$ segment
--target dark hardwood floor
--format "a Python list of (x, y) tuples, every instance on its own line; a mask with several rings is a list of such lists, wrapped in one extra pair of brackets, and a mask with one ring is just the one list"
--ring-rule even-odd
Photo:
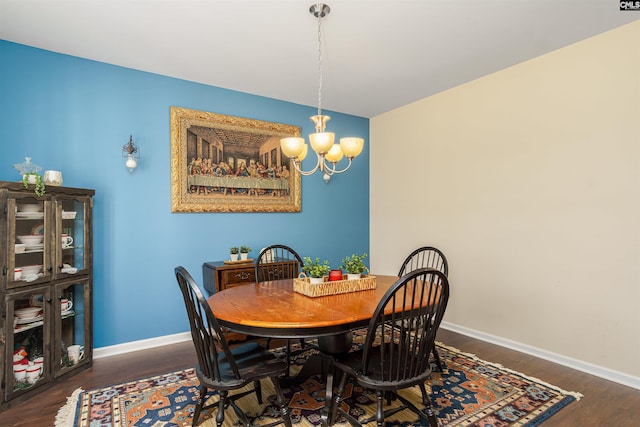
[[(579, 392), (585, 396), (579, 401), (572, 403), (544, 423), (544, 427), (593, 426), (631, 427), (640, 425), (640, 390), (624, 386), (514, 351), (441, 329), (438, 335), (438, 340), (469, 353), (555, 385), (565, 390)], [(32, 398), (0, 413), (0, 426), (52, 426), (58, 410), (76, 388), (91, 389), (190, 367), (196, 362), (191, 341), (167, 346), (94, 360), (93, 367), (70, 378)]]

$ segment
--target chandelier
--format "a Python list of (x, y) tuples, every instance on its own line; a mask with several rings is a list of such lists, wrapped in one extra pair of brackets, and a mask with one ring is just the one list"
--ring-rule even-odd
[[(305, 176), (311, 175), (318, 171), (323, 173), (324, 182), (329, 182), (331, 175), (344, 172), (350, 168), (353, 159), (362, 152), (364, 144), (363, 138), (353, 137), (346, 137), (340, 138), (340, 144), (334, 144), (335, 136), (334, 132), (325, 132), (326, 124), (331, 118), (326, 115), (322, 115), (321, 107), (322, 93), (322, 65), (321, 26), (322, 18), (329, 14), (330, 10), (329, 5), (318, 3), (311, 6), (309, 12), (317, 18), (318, 34), (318, 113), (309, 119), (315, 124), (315, 133), (309, 134), (309, 142), (317, 157), (317, 162), (314, 168), (308, 171), (303, 171), (301, 165), (308, 152), (308, 147), (303, 137), (290, 137), (281, 139), (281, 147), (283, 154), (289, 158), (298, 172)], [(344, 156), (348, 159), (348, 165), (343, 169), (338, 169), (337, 164)]]

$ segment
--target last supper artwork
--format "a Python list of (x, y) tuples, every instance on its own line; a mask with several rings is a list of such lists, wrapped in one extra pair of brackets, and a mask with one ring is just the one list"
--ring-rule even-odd
[(298, 212), (300, 208), (300, 175), (290, 164), (290, 160), (281, 153), (280, 138), (299, 135), (300, 129), (294, 126), (175, 107), (171, 107), (172, 212)]

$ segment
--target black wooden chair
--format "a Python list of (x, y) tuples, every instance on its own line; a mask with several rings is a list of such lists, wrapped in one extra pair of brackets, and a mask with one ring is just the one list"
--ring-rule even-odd
[[(427, 421), (431, 427), (437, 427), (438, 423), (424, 384), (431, 372), (428, 356), (434, 347), (436, 333), (445, 311), (449, 296), (449, 287), (447, 276), (437, 270), (429, 268), (416, 270), (398, 279), (381, 299), (369, 323), (364, 344), (360, 350), (334, 355), (325, 355), (330, 361), (330, 368), (327, 377), (326, 399), (322, 417), (323, 423), (333, 425), (338, 413), (342, 414), (351, 425), (361, 425), (376, 420), (378, 426), (383, 426), (385, 418), (405, 409), (411, 409)], [(346, 383), (350, 377), (365, 388), (375, 390), (377, 398), (376, 416), (360, 421), (342, 408), (341, 402)], [(426, 413), (396, 392), (412, 386), (420, 386)], [(400, 400), (401, 406), (384, 411), (384, 397), (390, 402), (392, 398)], [(334, 377), (342, 374), (335, 396), (333, 396)]]
[[(404, 261), (398, 273), (398, 278), (414, 270), (421, 268), (435, 268), (448, 276), (448, 262), (442, 251), (434, 247), (426, 246), (414, 250)], [(439, 371), (443, 372), (443, 366), (439, 355), (435, 346), (433, 347), (432, 354)]]
[[(255, 274), (256, 282), (289, 279), (295, 279), (302, 271), (303, 261), (299, 254), (293, 249), (285, 245), (275, 244), (262, 249), (255, 263)], [(291, 348), (291, 342), (287, 339), (286, 350), (287, 365), (290, 366)], [(271, 338), (267, 338), (265, 347), (269, 348)], [(303, 348), (305, 344), (301, 338), (300, 343)]]
[(448, 276), (448, 263), (446, 258), (442, 251), (434, 247), (426, 246), (414, 250), (404, 261), (399, 271), (398, 276), (400, 277), (414, 270), (421, 268), (434, 268), (442, 272)]
[(255, 276), (257, 282), (286, 279), (292, 279), (297, 277), (302, 270), (303, 261), (297, 252), (291, 248), (285, 245), (275, 244), (262, 249), (255, 263)]
[[(200, 392), (194, 413), (192, 426), (197, 426), (201, 411), (218, 404), (216, 423), (218, 427), (223, 425), (225, 408), (231, 406), (245, 426), (250, 426), (248, 418), (235, 401), (254, 392), (258, 401), (262, 405), (261, 379), (270, 378), (274, 386), (282, 420), (273, 422), (267, 425), (272, 426), (282, 423), (290, 427), (291, 421), (288, 408), (279, 383), (279, 378), (287, 374), (287, 364), (256, 343), (245, 344), (230, 350), (216, 319), (202, 293), (190, 274), (182, 267), (176, 267), (175, 272), (178, 283), (183, 296), (189, 320), (192, 338), (198, 358), (196, 369), (197, 376), (200, 382)], [(208, 390), (216, 390), (219, 395), (218, 401), (205, 406)], [(241, 389), (252, 382), (254, 386), (247, 390), (233, 394), (228, 392)]]

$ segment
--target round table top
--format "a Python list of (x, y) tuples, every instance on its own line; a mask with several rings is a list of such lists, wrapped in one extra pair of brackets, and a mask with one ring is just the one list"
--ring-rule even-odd
[(376, 289), (318, 297), (306, 296), (293, 291), (293, 279), (281, 280), (234, 286), (213, 294), (207, 301), (220, 325), (234, 331), (249, 335), (288, 338), (331, 335), (367, 325), (383, 295), (399, 277), (393, 276), (376, 276)]

